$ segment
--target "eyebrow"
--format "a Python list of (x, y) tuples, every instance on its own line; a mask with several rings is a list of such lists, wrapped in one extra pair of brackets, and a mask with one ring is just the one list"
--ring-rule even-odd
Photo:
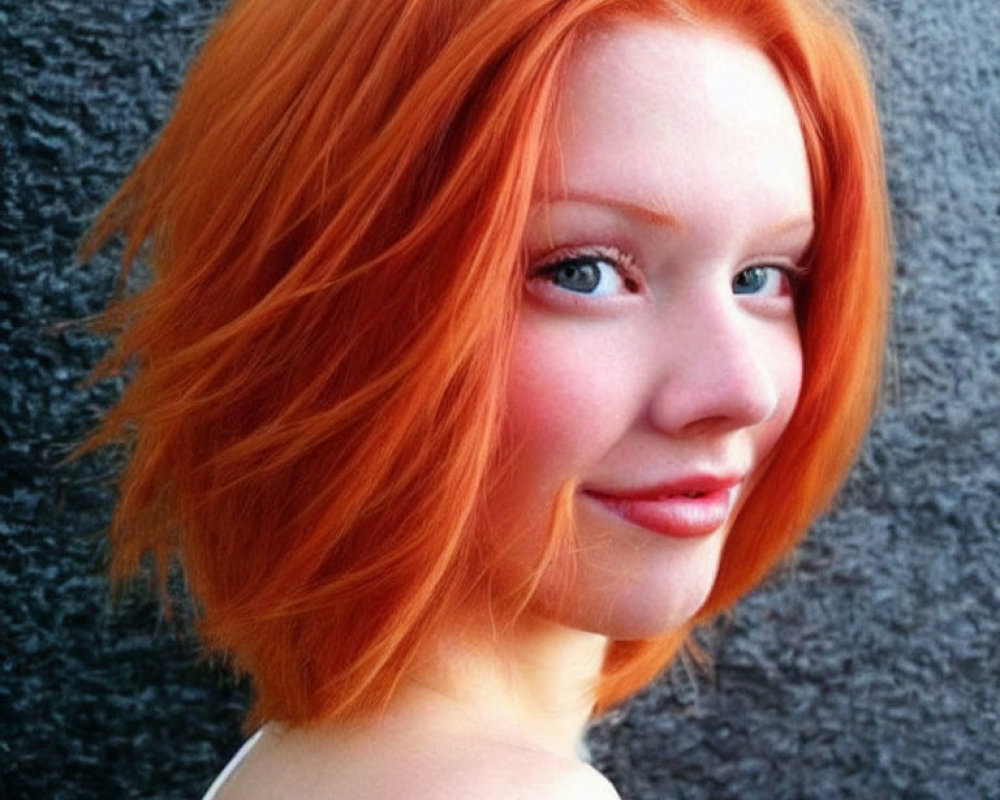
[(678, 217), (665, 208), (657, 207), (650, 203), (640, 204), (609, 196), (586, 192), (571, 192), (555, 197), (548, 198), (548, 203), (563, 202), (603, 206), (619, 210), (634, 218), (650, 223), (680, 231), (684, 227)]
[[(648, 202), (637, 203), (597, 193), (583, 192), (570, 192), (557, 197), (548, 198), (549, 203), (562, 202), (604, 206), (619, 210), (632, 217), (653, 224), (679, 231), (683, 230), (684, 226), (678, 217), (665, 208), (658, 207)], [(766, 236), (777, 236), (793, 232), (799, 229), (813, 229), (815, 224), (812, 214), (799, 214), (769, 227), (762, 233)]]
[(800, 229), (805, 229), (811, 232), (814, 230), (815, 226), (814, 218), (810, 215), (799, 215), (791, 218), (768, 228), (764, 231), (765, 235), (772, 236), (776, 236), (788, 233), (794, 232)]

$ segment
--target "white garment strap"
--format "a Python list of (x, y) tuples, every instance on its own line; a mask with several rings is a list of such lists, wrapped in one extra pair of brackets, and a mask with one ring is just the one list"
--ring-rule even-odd
[(213, 800), (221, 789), (224, 783), (235, 770), (250, 751), (265, 730), (261, 728), (246, 741), (213, 782), (202, 800)]

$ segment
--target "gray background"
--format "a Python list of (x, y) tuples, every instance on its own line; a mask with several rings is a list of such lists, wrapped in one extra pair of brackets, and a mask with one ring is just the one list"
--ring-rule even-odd
[[(679, 668), (594, 729), (590, 740), (596, 761), (627, 798), (1000, 798), (1000, 495), (998, 391), (1000, 387), (1000, 147), (1000, 7), (995, 0), (873, 0), (858, 18), (876, 73), (884, 122), (898, 249), (894, 332), (886, 404), (859, 465), (832, 514), (816, 526), (795, 560), (704, 637), (716, 661), (710, 674)], [(100, 532), (108, 521), (115, 457), (109, 453), (67, 466), (60, 461), (120, 388), (112, 382), (86, 387), (80, 383), (105, 346), (68, 322), (100, 310), (114, 290), (114, 252), (81, 267), (73, 261), (74, 243), (165, 118), (188, 57), (221, 0), (1, 0), (2, 50), (2, 219), (0, 231), (0, 798), (197, 798), (241, 740), (238, 724), (247, 690), (198, 660), (196, 647), (180, 621), (166, 622), (140, 591), (130, 594), (111, 612)]]

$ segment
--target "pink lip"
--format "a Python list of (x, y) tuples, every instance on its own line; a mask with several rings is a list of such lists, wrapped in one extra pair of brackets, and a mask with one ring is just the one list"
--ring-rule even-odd
[(694, 538), (708, 535), (721, 527), (729, 519), (742, 476), (723, 476), (699, 475), (685, 478), (665, 484), (632, 490), (601, 491), (587, 489), (585, 493), (625, 520), (659, 534), (675, 538)]

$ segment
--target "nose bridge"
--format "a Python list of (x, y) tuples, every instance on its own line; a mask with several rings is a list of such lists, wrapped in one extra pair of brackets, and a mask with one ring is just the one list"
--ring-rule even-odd
[(757, 425), (775, 414), (778, 403), (777, 387), (767, 365), (767, 337), (760, 335), (759, 323), (735, 304), (729, 296), (729, 300), (689, 307), (683, 318), (666, 320), (662, 331), (665, 357), (659, 365), (650, 405), (650, 420), (655, 427), (673, 436), (691, 435), (708, 430), (730, 430)]

